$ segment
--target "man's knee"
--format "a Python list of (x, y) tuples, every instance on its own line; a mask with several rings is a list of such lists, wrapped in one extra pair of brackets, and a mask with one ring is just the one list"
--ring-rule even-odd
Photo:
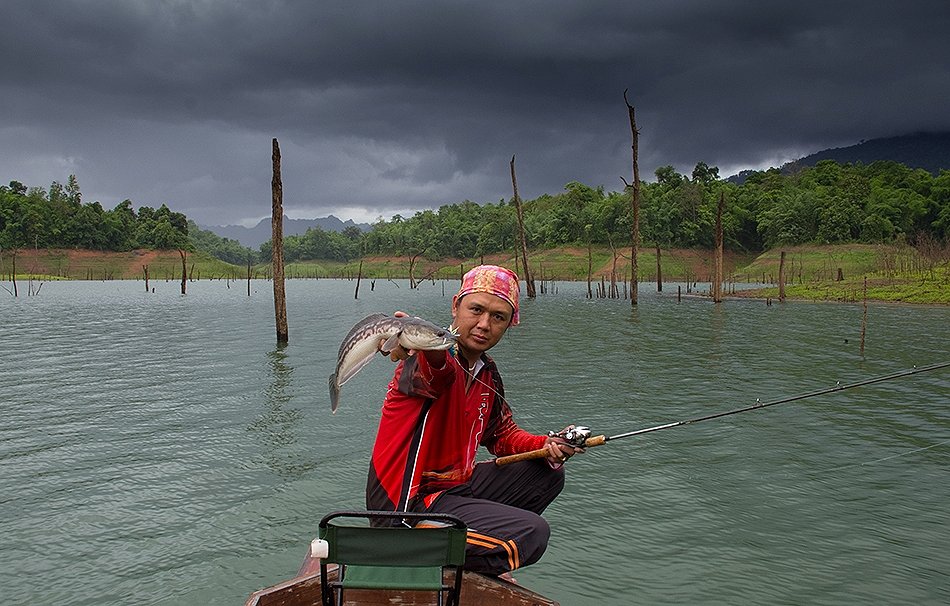
[(550, 537), (550, 527), (547, 521), (541, 516), (536, 516), (531, 522), (521, 542), (522, 560), (520, 566), (526, 566), (532, 564), (538, 561), (546, 550)]

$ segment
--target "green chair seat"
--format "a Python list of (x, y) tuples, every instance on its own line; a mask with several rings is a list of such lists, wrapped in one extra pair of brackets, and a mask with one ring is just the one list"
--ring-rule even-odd
[[(342, 605), (344, 589), (379, 590), (424, 590), (437, 592), (438, 604), (443, 604), (443, 593), (448, 595), (450, 605), (457, 606), (459, 598), (465, 554), (467, 529), (464, 523), (456, 517), (445, 514), (426, 514), (407, 512), (364, 511), (345, 511), (328, 514), (319, 523), (319, 537), (327, 542), (327, 556), (320, 561), (322, 594), (324, 606)], [(337, 581), (329, 581), (327, 571), (328, 562), (340, 565)], [(454, 570), (454, 582), (448, 585), (443, 582), (443, 568)], [(422, 522), (436, 522), (435, 526), (428, 524), (416, 528)], [(355, 520), (362, 525), (353, 525)]]
[(351, 565), (346, 567), (345, 576), (343, 583), (344, 588), (377, 589), (397, 588), (411, 590), (425, 590), (440, 591), (443, 585), (442, 572), (442, 567), (411, 567), (363, 566)]

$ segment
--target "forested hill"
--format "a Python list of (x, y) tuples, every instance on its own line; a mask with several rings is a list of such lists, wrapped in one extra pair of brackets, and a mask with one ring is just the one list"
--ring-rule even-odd
[(893, 161), (912, 168), (918, 168), (926, 170), (936, 176), (941, 170), (950, 168), (950, 132), (942, 133), (918, 133), (910, 135), (867, 140), (851, 146), (824, 150), (807, 156), (783, 166), (783, 172), (791, 172), (806, 166), (813, 166), (823, 160), (832, 160), (840, 164), (852, 164), (859, 163), (867, 165), (877, 161)]
[[(823, 160), (789, 173), (776, 169), (752, 173), (740, 184), (719, 177), (718, 168), (699, 162), (689, 174), (679, 174), (671, 165), (656, 169), (653, 182), (642, 182), (639, 224), (642, 245), (663, 248), (712, 248), (718, 207), (724, 201), (722, 223), (726, 248), (752, 252), (803, 244), (906, 243), (944, 252), (950, 239), (950, 169), (935, 174), (891, 161), (845, 164)], [(21, 248), (82, 248), (106, 251), (122, 251), (137, 248), (187, 248), (206, 252), (234, 264), (271, 258), (269, 241), (256, 251), (199, 228), (185, 217), (166, 208), (135, 207), (128, 199), (109, 211), (96, 202), (84, 203), (75, 176), (71, 176), (65, 186), (54, 182), (49, 188), (29, 187), (15, 181), (0, 187), (0, 247), (3, 251)], [(516, 250), (519, 219), (512, 201), (482, 204), (466, 201), (376, 222), (368, 233), (352, 224), (339, 233), (318, 228), (284, 238), (284, 259), (288, 262), (316, 259), (347, 261), (368, 255), (463, 259)], [(614, 191), (573, 181), (557, 192), (522, 201), (527, 244), (533, 250), (594, 244), (620, 249), (631, 246), (631, 197), (629, 191)]]
[[(918, 133), (906, 135), (866, 140), (851, 146), (826, 149), (787, 163), (780, 168), (782, 174), (792, 174), (806, 167), (811, 167), (824, 160), (830, 160), (840, 164), (859, 164), (868, 165), (875, 162), (888, 161), (895, 162), (914, 169), (923, 169), (936, 176), (942, 170), (950, 169), (950, 132), (939, 132), (935, 133)], [(727, 178), (730, 182), (742, 184), (748, 176), (757, 171), (747, 170)]]
[[(240, 242), (243, 246), (255, 249), (271, 239), (272, 230), (271, 219), (267, 218), (250, 228), (239, 225), (211, 226), (199, 225), (201, 229), (210, 231), (224, 238)], [(349, 227), (355, 227), (364, 232), (371, 230), (371, 225), (364, 223), (356, 223), (351, 220), (343, 221), (332, 215), (325, 217), (313, 219), (290, 219), (284, 215), (283, 222), (283, 232), (285, 236), (305, 234), (309, 229), (318, 228), (326, 231), (343, 232)]]

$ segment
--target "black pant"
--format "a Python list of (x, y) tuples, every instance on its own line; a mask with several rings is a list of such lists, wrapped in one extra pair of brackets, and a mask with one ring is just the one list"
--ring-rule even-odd
[(454, 514), (468, 525), (468, 533), (465, 568), (495, 576), (536, 562), (545, 551), (550, 534), (548, 523), (540, 515), (562, 490), (564, 483), (564, 468), (553, 469), (543, 460), (528, 460), (500, 467), (491, 462), (477, 464), (469, 482), (446, 491), (425, 511)]

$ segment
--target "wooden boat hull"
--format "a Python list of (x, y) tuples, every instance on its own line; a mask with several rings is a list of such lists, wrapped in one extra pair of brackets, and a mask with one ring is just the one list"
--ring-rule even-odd
[[(496, 606), (558, 606), (558, 603), (517, 584), (465, 570), (463, 577), (460, 601), (461, 605)], [(319, 568), (319, 560), (308, 555), (296, 578), (253, 593), (244, 606), (319, 606), (321, 602), (321, 586)], [(433, 592), (401, 591), (362, 591), (353, 589), (345, 592), (346, 601), (343, 606), (390, 606), (395, 603), (404, 606), (422, 606), (436, 603)], [(331, 566), (328, 571), (333, 579), (336, 575), (336, 568)]]

